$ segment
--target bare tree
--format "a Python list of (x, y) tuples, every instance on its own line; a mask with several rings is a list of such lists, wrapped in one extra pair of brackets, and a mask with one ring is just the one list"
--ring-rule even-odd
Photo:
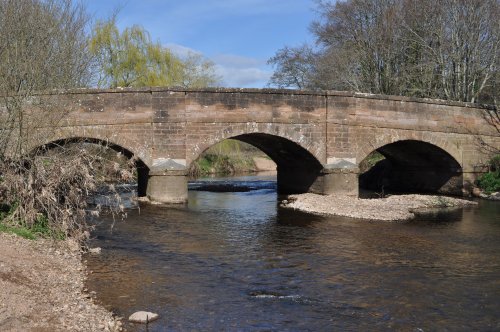
[[(70, 0), (0, 0), (0, 96), (2, 103), (0, 107), (0, 213), (4, 218), (0, 221), (32, 228), (43, 226), (55, 235), (70, 235), (80, 239), (86, 234), (89, 196), (98, 189), (99, 180), (95, 175), (96, 168), (106, 160), (100, 155), (67, 149), (61, 146), (52, 153), (43, 155), (47, 138), (54, 136), (60, 123), (73, 106), (57, 94), (58, 89), (86, 86), (92, 76), (92, 59), (87, 51), (88, 43), (88, 17), (83, 6)], [(49, 89), (51, 93), (39, 93)]]
[[(50, 104), (55, 102), (33, 97), (36, 91), (85, 86), (90, 79), (91, 59), (86, 51), (88, 42), (85, 32), (88, 20), (83, 7), (68, 0), (51, 0), (47, 1), (27, 0), (0, 0), (0, 93), (3, 99), (3, 127), (1, 139), (10, 144), (2, 144), (2, 150), (16, 146), (10, 153), (17, 155), (26, 153), (26, 139), (30, 140), (35, 128), (26, 128), (27, 123), (39, 126), (45, 122), (52, 123), (62, 116), (53, 114), (57, 108)], [(28, 112), (28, 104), (32, 108), (44, 108), (41, 112)], [(11, 141), (15, 136), (16, 144)], [(32, 117), (29, 122), (26, 117)]]
[(318, 5), (319, 19), (312, 23), (311, 30), (316, 38), (316, 47), (306, 46), (293, 49), (286, 47), (278, 51), (269, 61), (276, 66), (270, 85), (304, 88), (304, 81), (296, 78), (306, 78), (307, 88), (336, 89), (375, 93), (437, 98), (461, 101), (495, 103), (498, 98), (500, 15), (500, 0), (368, 0), (324, 1), (319, 0)]
[[(403, 27), (405, 31), (409, 33), (408, 40), (416, 44), (423, 50), (426, 61), (425, 65), (435, 71), (435, 92), (429, 96), (452, 100), (474, 102), (478, 101), (478, 97), (487, 97), (483, 94), (487, 89), (497, 83), (500, 39), (500, 2), (496, 0), (443, 0), (435, 1), (426, 0), (413, 3), (414, 7), (418, 6), (421, 10), (411, 13), (407, 13), (407, 19)], [(488, 98), (487, 102), (494, 102), (494, 98)]]
[(313, 83), (315, 71), (316, 55), (311, 47), (307, 45), (303, 45), (296, 48), (285, 47), (277, 51), (276, 55), (268, 60), (268, 64), (274, 65), (278, 68), (273, 74), (270, 80), (269, 85), (277, 86), (283, 88), (293, 86), (301, 89), (314, 88), (315, 84)]

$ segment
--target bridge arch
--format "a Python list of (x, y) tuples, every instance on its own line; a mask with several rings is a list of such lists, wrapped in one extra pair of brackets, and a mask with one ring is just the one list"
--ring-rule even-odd
[(417, 141), (430, 144), (444, 151), (452, 157), (462, 166), (462, 153), (460, 147), (452, 143), (448, 139), (444, 138), (440, 135), (436, 135), (432, 133), (425, 133), (418, 131), (403, 131), (391, 129), (385, 129), (381, 130), (378, 130), (368, 133), (361, 143), (358, 146), (356, 158), (358, 163), (364, 160), (368, 155), (386, 145), (402, 141)]
[(139, 198), (146, 195), (149, 173), (149, 166), (135, 153), (131, 150), (111, 141), (107, 139), (103, 139), (90, 137), (84, 137), (72, 136), (70, 137), (62, 138), (51, 140), (42, 145), (32, 147), (30, 154), (40, 154), (53, 149), (71, 144), (81, 143), (84, 144), (90, 144), (102, 146), (123, 154), (128, 159), (134, 159), (135, 166), (137, 171), (137, 191)]
[(248, 137), (262, 135), (268, 135), (269, 138), (268, 143), (273, 143), (275, 139), (281, 139), (294, 143), (297, 147), (306, 151), (322, 164), (326, 161), (326, 153), (324, 144), (316, 138), (310, 125), (296, 124), (295, 125), (274, 123), (259, 123), (251, 122), (243, 124), (232, 124), (221, 127), (215, 128), (203, 134), (188, 135), (187, 140), (187, 160), (188, 166), (202, 154), (205, 150), (221, 141), (239, 136), (244, 136)]
[[(226, 139), (232, 139), (247, 143), (259, 149), (272, 159), (277, 164), (278, 192), (283, 194), (302, 193), (310, 191), (323, 167), (322, 163), (310, 151), (300, 144), (288, 138), (277, 135), (259, 132), (249, 132), (225, 137), (204, 148), (204, 150), (196, 154), (199, 157), (205, 151), (212, 146)], [(196, 159), (192, 159), (188, 166), (189, 168)]]
[(409, 140), (399, 140), (382, 145), (373, 150), (379, 152), (385, 159), (377, 162), (372, 168), (360, 175), (359, 180), (360, 188), (378, 191), (387, 191), (409, 193), (421, 192), (426, 193), (440, 193), (458, 195), (462, 195), (463, 183), (462, 166), (452, 154), (435, 144), (420, 140), (407, 139)]

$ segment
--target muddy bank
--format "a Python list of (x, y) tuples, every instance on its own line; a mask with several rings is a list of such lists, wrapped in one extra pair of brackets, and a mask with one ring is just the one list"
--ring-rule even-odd
[(253, 161), (255, 165), (255, 169), (257, 172), (276, 171), (277, 167), (276, 163), (272, 160), (268, 158), (262, 157), (253, 157)]
[(101, 306), (94, 303), (90, 295), (84, 291), (85, 269), (81, 261), (81, 255), (77, 245), (68, 241), (57, 243), (50, 240), (27, 240), (14, 235), (0, 233), (0, 331), (121, 331), (121, 324), (108, 311)]
[(478, 204), (475, 202), (457, 198), (440, 196), (420, 195), (396, 195), (385, 198), (373, 199), (363, 199), (351, 197), (332, 195), (325, 196), (307, 193), (309, 194), (292, 195), (285, 201), (281, 204), (285, 207), (316, 214), (345, 216), (354, 218), (387, 221), (395, 221), (411, 219), (415, 217), (415, 212), (422, 211), (426, 209), (439, 208), (459, 207)]

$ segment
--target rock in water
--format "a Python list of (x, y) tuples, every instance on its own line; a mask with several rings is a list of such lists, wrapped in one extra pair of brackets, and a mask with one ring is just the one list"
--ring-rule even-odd
[(151, 322), (159, 318), (159, 315), (155, 313), (147, 312), (143, 311), (139, 311), (134, 313), (129, 317), (129, 321), (131, 322), (138, 323), (142, 323)]
[(95, 255), (99, 255), (101, 252), (101, 248), (99, 247), (94, 247), (96, 248), (91, 248), (89, 249), (89, 253)]

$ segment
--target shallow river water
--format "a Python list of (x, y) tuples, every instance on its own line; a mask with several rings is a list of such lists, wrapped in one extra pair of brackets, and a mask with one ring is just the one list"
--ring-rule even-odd
[[(381, 331), (389, 330), (420, 331), (448, 330), (453, 331), (500, 330), (500, 203), (480, 201), (479, 206), (427, 215), (406, 223), (388, 223), (336, 217), (320, 217), (279, 208), (276, 191), (267, 185), (264, 189), (232, 193), (189, 191), (189, 203), (186, 207), (170, 208), (147, 206), (130, 210), (127, 220), (116, 222), (111, 230), (111, 221), (105, 218), (101, 220), (91, 245), (102, 247), (102, 254), (86, 256), (91, 271), (86, 287), (97, 292), (97, 299), (120, 316), (127, 317), (136, 310), (159, 312), (161, 319), (149, 325), (149, 331)], [(129, 331), (146, 331), (143, 325), (125, 325)], [(240, 178), (237, 180), (271, 180), (267, 178)]]

